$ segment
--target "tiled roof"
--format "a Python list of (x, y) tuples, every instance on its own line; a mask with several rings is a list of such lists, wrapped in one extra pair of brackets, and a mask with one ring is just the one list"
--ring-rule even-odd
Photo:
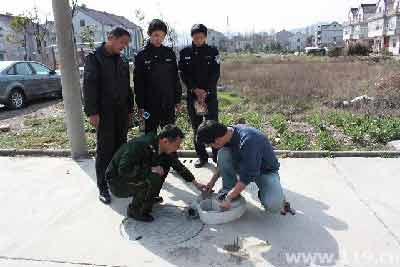
[(115, 26), (122, 25), (123, 27), (130, 28), (139, 28), (137, 25), (130, 21), (126, 18), (122, 16), (120, 16), (102, 11), (100, 11), (92, 9), (85, 7), (78, 7), (77, 9), (82, 12), (86, 14), (94, 19), (99, 22), (106, 25)]

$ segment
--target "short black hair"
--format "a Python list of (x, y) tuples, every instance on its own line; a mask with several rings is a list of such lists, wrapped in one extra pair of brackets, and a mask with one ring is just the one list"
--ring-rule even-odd
[(175, 125), (171, 124), (168, 124), (162, 129), (158, 135), (158, 138), (159, 140), (167, 137), (168, 141), (173, 142), (177, 140), (177, 138), (185, 138), (185, 136), (181, 129)]
[(155, 31), (163, 31), (166, 35), (168, 31), (168, 27), (166, 23), (159, 19), (153, 19), (150, 23), (148, 29), (148, 34), (150, 35)]
[(192, 26), (191, 31), (191, 35), (193, 38), (193, 35), (197, 33), (201, 33), (205, 34), (206, 37), (208, 33), (208, 31), (207, 27), (203, 24), (196, 24)]
[(224, 125), (216, 121), (211, 120), (207, 120), (200, 125), (197, 131), (197, 142), (203, 144), (210, 144), (214, 143), (216, 139), (221, 137), (225, 135), (226, 134), (228, 130), (227, 126)]
[(131, 34), (125, 29), (121, 27), (118, 27), (114, 28), (111, 32), (110, 31), (108, 35), (109, 39), (111, 37), (119, 38), (125, 36), (129, 36), (127, 37), (131, 38)]

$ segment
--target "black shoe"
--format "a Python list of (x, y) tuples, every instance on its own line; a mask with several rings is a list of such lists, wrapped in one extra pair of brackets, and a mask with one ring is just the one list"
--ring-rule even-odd
[(197, 168), (201, 168), (208, 163), (208, 160), (200, 159), (199, 159), (194, 163), (194, 167)]
[(104, 189), (106, 190), (100, 190), (99, 199), (101, 202), (107, 205), (111, 203), (111, 197), (109, 192), (108, 189)]
[(162, 197), (161, 196), (157, 196), (153, 198), (153, 203), (156, 204), (162, 203), (164, 201)]
[(140, 213), (135, 209), (129, 208), (128, 206), (127, 215), (128, 217), (138, 221), (145, 222), (150, 222), (154, 221), (154, 217), (147, 213)]

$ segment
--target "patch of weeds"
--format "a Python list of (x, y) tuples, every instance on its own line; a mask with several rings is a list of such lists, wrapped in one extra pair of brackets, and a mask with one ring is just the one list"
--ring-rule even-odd
[(260, 129), (262, 128), (263, 124), (263, 119), (261, 115), (259, 113), (255, 112), (247, 112), (243, 114), (243, 118), (247, 124), (255, 128)]
[(281, 136), (280, 144), (280, 148), (284, 149), (285, 150), (293, 150), (298, 151), (305, 150), (309, 147), (310, 141), (307, 135), (298, 133), (296, 133), (289, 131), (285, 131)]
[(277, 133), (281, 134), (285, 133), (288, 128), (288, 124), (285, 115), (278, 113), (280, 114), (273, 114), (271, 117), (270, 122), (273, 128), (274, 128), (279, 132)]
[(335, 151), (339, 150), (340, 147), (337, 141), (333, 136), (330, 131), (326, 130), (319, 129), (318, 131), (317, 129), (317, 138), (316, 143), (318, 150), (322, 150)]
[(219, 108), (222, 110), (224, 110), (233, 105), (237, 105), (241, 103), (243, 99), (235, 93), (234, 92), (230, 92), (222, 91), (223, 92), (218, 92)]

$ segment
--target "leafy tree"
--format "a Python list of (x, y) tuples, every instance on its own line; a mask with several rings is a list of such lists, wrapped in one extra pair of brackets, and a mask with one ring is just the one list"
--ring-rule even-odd
[(83, 43), (88, 44), (90, 49), (94, 49), (95, 48), (94, 37), (94, 33), (95, 35), (93, 28), (89, 26), (86, 26), (80, 33), (80, 38)]

